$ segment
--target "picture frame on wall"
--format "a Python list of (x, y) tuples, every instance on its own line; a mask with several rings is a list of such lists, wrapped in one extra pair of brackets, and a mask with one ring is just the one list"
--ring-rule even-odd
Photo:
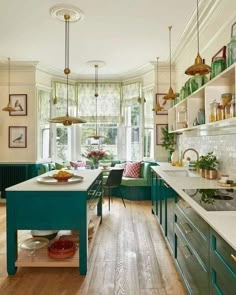
[(13, 111), (9, 112), (9, 115), (12, 116), (27, 116), (27, 94), (10, 94), (9, 96), (9, 100), (12, 106), (16, 111)]
[(27, 127), (25, 126), (9, 126), (9, 137), (8, 135), (9, 141), (9, 145), (8, 143), (9, 148), (26, 148), (27, 146)]
[(156, 93), (156, 106), (157, 104), (160, 108), (160, 110), (156, 112), (156, 115), (166, 115), (168, 114), (168, 110), (172, 107), (172, 101), (170, 100), (165, 100), (163, 97), (167, 94), (165, 93)]
[(163, 141), (162, 127), (163, 128), (164, 128), (168, 126), (168, 124), (156, 124), (156, 145), (162, 145)]

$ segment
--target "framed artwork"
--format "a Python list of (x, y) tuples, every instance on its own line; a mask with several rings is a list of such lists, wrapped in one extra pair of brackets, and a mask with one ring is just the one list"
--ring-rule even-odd
[(166, 100), (162, 98), (167, 94), (165, 93), (156, 93), (156, 106), (157, 104), (160, 108), (160, 110), (156, 112), (156, 115), (166, 115), (168, 113), (168, 109), (171, 108), (172, 104), (172, 101), (170, 100)]
[(9, 126), (9, 145), (8, 143), (9, 148), (26, 148), (27, 146), (27, 127), (25, 126)]
[(26, 116), (27, 114), (27, 94), (10, 94), (9, 96), (9, 100), (12, 106), (13, 107), (17, 110), (15, 111), (9, 112), (9, 115), (12, 116)]
[(168, 126), (168, 124), (156, 124), (156, 145), (162, 145), (163, 139), (162, 128), (164, 128)]

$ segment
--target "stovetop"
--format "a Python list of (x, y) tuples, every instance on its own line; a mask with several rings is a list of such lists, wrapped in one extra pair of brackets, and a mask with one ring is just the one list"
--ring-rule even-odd
[(183, 191), (187, 194), (202, 207), (206, 210), (209, 211), (236, 211), (236, 190), (229, 188), (231, 189), (184, 189)]

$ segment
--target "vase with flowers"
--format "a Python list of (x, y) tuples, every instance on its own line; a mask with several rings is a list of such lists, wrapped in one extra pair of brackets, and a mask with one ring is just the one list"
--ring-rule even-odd
[(99, 164), (99, 161), (104, 159), (108, 158), (108, 154), (105, 151), (101, 150), (91, 150), (91, 151), (87, 153), (86, 158), (92, 161), (93, 165), (93, 166), (95, 169), (98, 168)]

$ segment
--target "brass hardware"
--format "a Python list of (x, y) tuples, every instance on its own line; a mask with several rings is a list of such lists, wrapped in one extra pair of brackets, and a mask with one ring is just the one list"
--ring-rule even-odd
[(195, 63), (191, 66), (185, 71), (185, 74), (194, 76), (195, 75), (205, 75), (211, 72), (211, 67), (205, 64), (203, 59), (201, 57), (199, 51), (199, 13), (198, 4), (199, 0), (197, 0), (197, 55), (195, 59)]
[(182, 251), (186, 259), (192, 258), (193, 254), (192, 256), (192, 253), (187, 245), (183, 245), (185, 246), (182, 246)]
[[(75, 117), (73, 117), (69, 116), (69, 101), (68, 80), (68, 76), (70, 73), (71, 72), (69, 66), (69, 29), (70, 15), (68, 10), (68, 12), (69, 13), (64, 15), (65, 27), (65, 66), (64, 73), (66, 76), (67, 96), (66, 100), (67, 104), (66, 110), (66, 114), (65, 116), (52, 118), (48, 120), (51, 123), (61, 123), (65, 126), (70, 126), (73, 124), (82, 123), (86, 123), (86, 121), (82, 119)], [(56, 102), (55, 98), (53, 102), (56, 103)]]
[(232, 259), (233, 257), (234, 262), (236, 262), (236, 256), (232, 254), (231, 255)]
[(182, 159), (183, 157), (183, 160), (186, 152), (191, 150), (191, 151), (195, 152), (197, 157), (197, 162), (199, 159), (199, 153), (197, 152), (198, 151), (192, 148), (187, 148), (189, 149), (186, 149), (183, 153)]
[(180, 222), (179, 224), (181, 225), (185, 233), (188, 234), (192, 232), (192, 228), (191, 227), (188, 223), (184, 222)]
[[(9, 112), (16, 111), (16, 109), (12, 107), (10, 100), (9, 101), (6, 107), (3, 108), (2, 111), (7, 111)], [(10, 58), (8, 58), (8, 93), (10, 97)]]
[(169, 47), (170, 53), (169, 66), (170, 70), (169, 68), (170, 74), (170, 87), (168, 93), (169, 94), (166, 94), (163, 98), (163, 99), (168, 100), (174, 100), (176, 97), (176, 95), (173, 90), (171, 86), (171, 34), (172, 26), (170, 26), (168, 27), (169, 31)]

